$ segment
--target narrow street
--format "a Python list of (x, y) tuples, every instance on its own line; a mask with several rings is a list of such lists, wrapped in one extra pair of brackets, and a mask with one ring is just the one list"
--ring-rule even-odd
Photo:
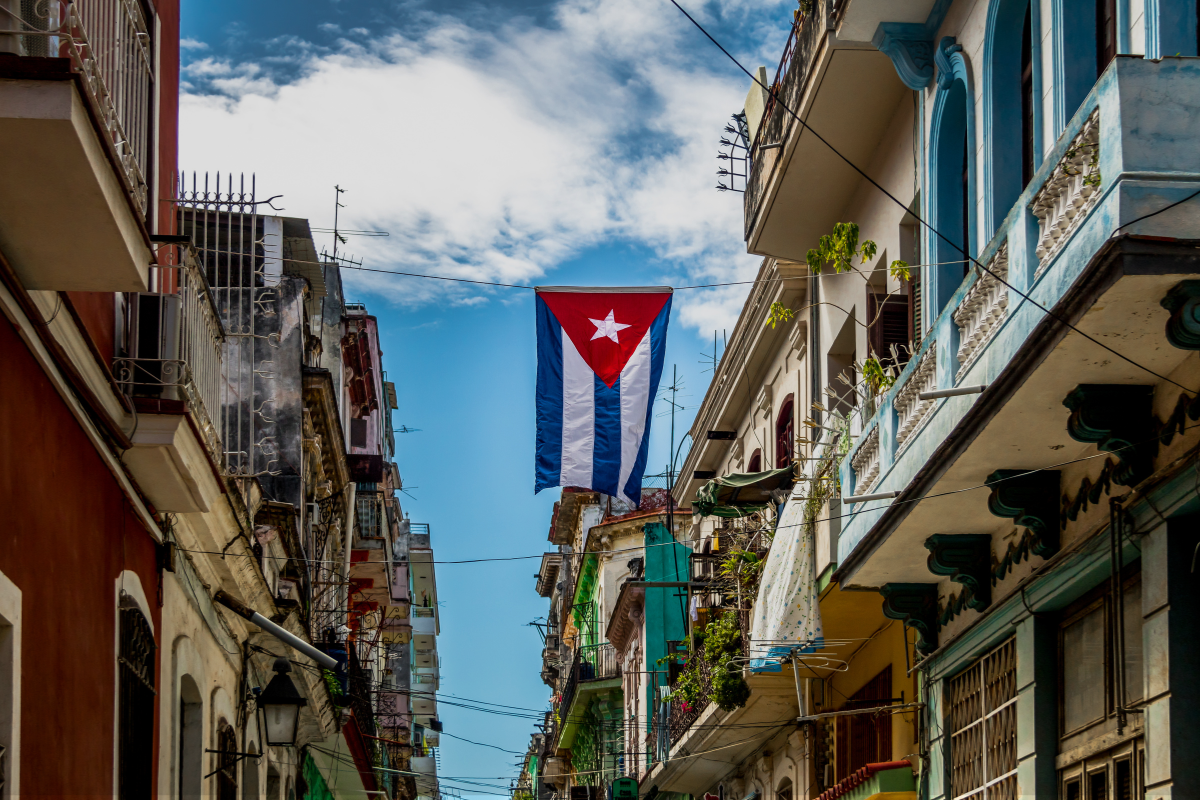
[(1199, 800), (1200, 594), (1200, 3), (1188, 0), (415, 0), (0, 0), (0, 502), (0, 798), (151, 800)]

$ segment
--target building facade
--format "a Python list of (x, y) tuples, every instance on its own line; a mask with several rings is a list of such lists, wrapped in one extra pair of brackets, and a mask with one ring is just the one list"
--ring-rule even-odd
[[(393, 493), (400, 487), (391, 422), (396, 389), (383, 379), (380, 341), (363, 308), (346, 304), (337, 262), (319, 255), (307, 220), (270, 215), (250, 179), (179, 175), (176, 155), (179, 60), (178, 3), (87, 2), (12, 4), (0, 22), (0, 129), (7, 158), (0, 182), (0, 362), (0, 485), (10, 511), (10, 533), (0, 551), (0, 795), (100, 797), (317, 798), (417, 797), (410, 769), (412, 713), (383, 701), (407, 696), (407, 682), (384, 695), (392, 670), (391, 648), (408, 643), (409, 554), (420, 553)], [(294, 737), (269, 742), (258, 701), (282, 665), (303, 702)], [(374, 559), (383, 565), (377, 584), (353, 569)], [(46, 580), (46, 565), (72, 570), (68, 584)]]
[[(1189, 2), (1123, 0), (815, 1), (800, 3), (778, 68), (761, 70), (738, 117), (747, 168), (743, 196), (746, 248), (765, 259), (691, 430), (694, 444), (673, 490), (675, 504), (693, 513), (673, 538), (688, 549), (689, 572), (676, 590), (687, 599), (682, 636), (664, 636), (664, 658), (638, 658), (652, 644), (639, 593), (652, 591), (650, 578), (624, 576), (604, 635), (623, 660), (662, 683), (645, 704), (631, 665), (621, 677), (622, 774), (638, 779), (642, 798), (673, 794), (728, 800), (815, 798), (1116, 798), (1189, 796), (1197, 779), (1188, 753), (1194, 637), (1187, 613), (1196, 544), (1197, 340), (1191, 310), (1197, 290), (1195, 120), (1200, 113), (1196, 8)], [(526, 785), (539, 796), (589, 796), (580, 747), (549, 735), (534, 741)], [(538, 583), (566, 637), (586, 561), (577, 548), (603, 526), (594, 518), (544, 560)], [(552, 682), (568, 656), (547, 636), (543, 676)], [(579, 501), (565, 491), (558, 515)]]

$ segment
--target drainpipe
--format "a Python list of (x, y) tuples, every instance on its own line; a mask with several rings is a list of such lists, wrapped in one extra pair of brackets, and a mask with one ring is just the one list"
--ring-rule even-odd
[(214, 596), (214, 600), (283, 642), (289, 646), (312, 659), (325, 669), (336, 670), (338, 662), (329, 656), (234, 598), (221, 589)]

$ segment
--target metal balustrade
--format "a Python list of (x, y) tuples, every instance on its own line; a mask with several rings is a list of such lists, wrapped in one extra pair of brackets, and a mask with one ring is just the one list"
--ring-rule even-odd
[(149, 198), (147, 176), (149, 172), (152, 95), (155, 76), (151, 29), (138, 0), (41, 0), (11, 4), (16, 8), (0, 5), (0, 50), (21, 56), (69, 58), (109, 144), (113, 147), (127, 190), (141, 214), (147, 214)]
[(114, 360), (113, 370), (115, 381), (127, 395), (184, 402), (215, 461), (221, 462), (222, 444), (211, 413), (219, 408), (219, 393), (223, 366), (222, 357), (225, 334), (209, 288), (193, 248), (184, 246), (173, 246), (166, 256), (170, 264), (151, 267), (151, 286), (155, 291), (129, 296), (128, 301), (126, 356)]

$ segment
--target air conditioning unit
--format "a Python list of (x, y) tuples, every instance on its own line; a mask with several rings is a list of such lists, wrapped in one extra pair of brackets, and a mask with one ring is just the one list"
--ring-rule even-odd
[(135, 339), (130, 343), (133, 361), (128, 379), (137, 395), (176, 400), (184, 398), (179, 387), (182, 377), (177, 362), (180, 358), (179, 328), (181, 304), (180, 295), (144, 293), (138, 295)]

